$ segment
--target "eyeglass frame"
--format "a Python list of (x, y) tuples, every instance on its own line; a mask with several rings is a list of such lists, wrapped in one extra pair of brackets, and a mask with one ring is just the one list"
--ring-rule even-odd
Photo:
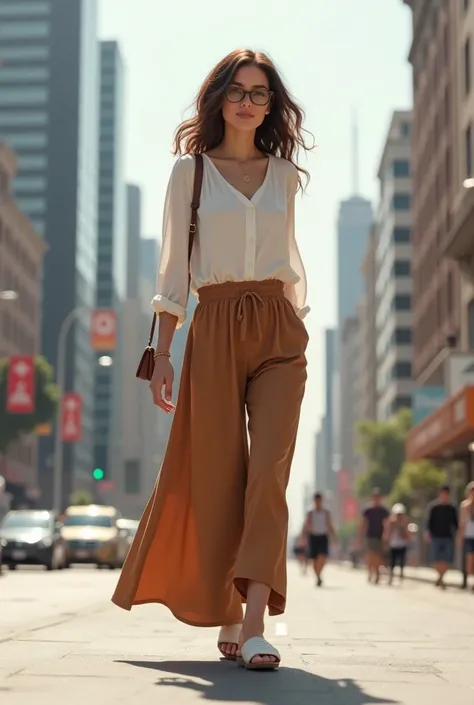
[[(253, 88), (249, 91), (240, 86), (232, 83), (225, 88), (224, 96), (226, 100), (231, 103), (235, 104), (244, 101), (247, 96), (248, 96), (252, 104), (259, 107), (263, 107), (267, 106), (271, 102), (274, 92), (267, 88), (262, 86), (260, 88), (268, 92), (269, 97), (267, 102), (263, 104), (256, 103), (252, 100), (251, 93), (259, 88)], [(227, 95), (228, 88), (235, 87), (241, 91), (243, 95), (240, 99), (236, 101), (230, 101)]]

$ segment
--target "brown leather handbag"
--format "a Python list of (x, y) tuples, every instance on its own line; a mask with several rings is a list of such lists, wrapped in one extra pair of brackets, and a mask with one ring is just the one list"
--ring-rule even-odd
[[(200, 153), (195, 156), (195, 168), (193, 192), (191, 207), (191, 214), (189, 230), (188, 253), (188, 269), (189, 273), (188, 286), (188, 294), (189, 296), (190, 270), (190, 260), (195, 237), (197, 230), (197, 213), (200, 203), (200, 199), (203, 177), (203, 158)], [(151, 381), (155, 364), (155, 350), (153, 346), (153, 342), (156, 326), (157, 316), (154, 312), (148, 342), (140, 361), (136, 373), (136, 377), (143, 380)]]

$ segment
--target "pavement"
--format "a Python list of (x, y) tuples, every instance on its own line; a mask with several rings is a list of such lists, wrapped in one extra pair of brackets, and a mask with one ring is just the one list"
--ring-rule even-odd
[(474, 594), (452, 589), (442, 592), (423, 582), (408, 581), (402, 586), (368, 585), (364, 573), (334, 566), (328, 568), (323, 589), (316, 589), (311, 575), (302, 576), (294, 563), (289, 564), (289, 601), (286, 615), (268, 620), (267, 637), (282, 651), (282, 668), (276, 673), (244, 672), (233, 663), (220, 661), (215, 646), (217, 630), (199, 630), (177, 623), (163, 606), (140, 606), (127, 613), (113, 606), (109, 601), (118, 573), (79, 567), (55, 573), (32, 569), (19, 570), (0, 577), (0, 701), (6, 705), (107, 705), (157, 703), (165, 705), (196, 705), (200, 703), (254, 705), (367, 705), (382, 703), (408, 705), (474, 705)]

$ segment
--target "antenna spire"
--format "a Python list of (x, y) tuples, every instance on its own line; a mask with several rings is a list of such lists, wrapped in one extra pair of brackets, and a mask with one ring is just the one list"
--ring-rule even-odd
[(359, 140), (358, 127), (357, 114), (355, 108), (353, 108), (352, 115), (352, 186), (354, 195), (359, 194)]

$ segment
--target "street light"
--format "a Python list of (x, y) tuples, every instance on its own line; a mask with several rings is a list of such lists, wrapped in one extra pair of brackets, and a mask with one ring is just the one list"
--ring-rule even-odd
[(104, 355), (98, 358), (98, 362), (101, 367), (109, 367), (113, 365), (113, 360), (112, 356)]
[(62, 498), (62, 475), (63, 453), (63, 444), (61, 434), (61, 423), (62, 401), (65, 389), (67, 338), (71, 328), (80, 314), (88, 310), (84, 307), (76, 307), (64, 319), (60, 327), (58, 338), (56, 361), (56, 382), (59, 392), (59, 402), (56, 415), (56, 427), (53, 459), (53, 508), (58, 514), (61, 510)]
[(7, 301), (14, 301), (18, 299), (18, 294), (16, 291), (10, 290), (3, 290), (5, 291), (0, 291), (0, 300)]

